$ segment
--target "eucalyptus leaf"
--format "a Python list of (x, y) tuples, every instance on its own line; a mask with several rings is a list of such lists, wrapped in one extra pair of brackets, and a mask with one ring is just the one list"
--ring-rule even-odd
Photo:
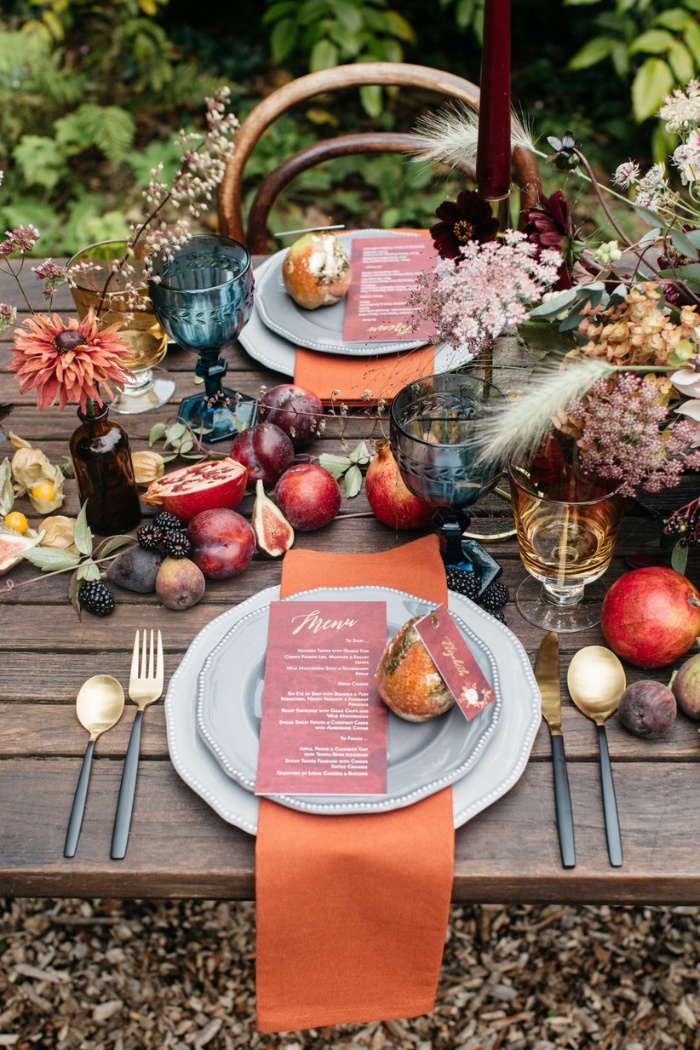
[(648, 208), (638, 205), (633, 205), (634, 211), (649, 225), (655, 229), (665, 229), (668, 223), (659, 215)]
[(161, 423), (156, 423), (151, 429), (149, 435), (149, 446), (154, 444), (156, 441), (160, 440), (165, 436), (166, 430), (165, 424)]
[(689, 549), (687, 544), (683, 544), (678, 541), (673, 548), (671, 555), (671, 565), (673, 569), (682, 574), (685, 574), (688, 558)]
[(117, 535), (109, 538), (99, 552), (99, 557), (101, 558), (106, 557), (114, 551), (130, 543), (136, 542), (135, 537), (127, 535)]
[(63, 571), (76, 568), (80, 561), (80, 556), (71, 551), (54, 548), (45, 548), (36, 546), (28, 549), (22, 553), (22, 557), (43, 571)]
[(69, 598), (79, 616), (81, 611), (81, 607), (78, 598), (79, 591), (83, 581), (78, 576), (77, 571), (72, 574), (69, 585)]
[(541, 304), (530, 311), (530, 317), (537, 318), (554, 317), (576, 301), (580, 293), (579, 289), (568, 289), (550, 298), (544, 303)]
[(0, 517), (3, 518), (11, 511), (14, 503), (14, 490), (12, 484), (11, 464), (8, 457), (0, 465)]
[(699, 256), (698, 250), (693, 243), (682, 231), (674, 229), (671, 233), (671, 239), (674, 246), (681, 254), (691, 259), (697, 260)]
[(347, 498), (353, 498), (360, 492), (362, 485), (362, 474), (360, 469), (357, 465), (353, 465), (346, 471), (344, 480), (345, 490), (345, 494)]
[(87, 523), (87, 502), (82, 505), (80, 512), (77, 517), (74, 534), (74, 543), (82, 555), (91, 555), (93, 548), (93, 536), (92, 531)]

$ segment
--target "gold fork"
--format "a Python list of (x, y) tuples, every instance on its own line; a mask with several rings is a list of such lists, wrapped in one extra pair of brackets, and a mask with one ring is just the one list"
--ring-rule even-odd
[(111, 859), (123, 859), (126, 853), (135, 793), (139, 757), (142, 719), (145, 708), (158, 699), (162, 695), (164, 678), (164, 665), (161, 632), (157, 631), (157, 650), (154, 646), (154, 631), (150, 631), (150, 645), (147, 644), (147, 631), (143, 630), (143, 645), (140, 644), (139, 632), (137, 629), (134, 643), (128, 694), (138, 707), (134, 720), (124, 764), (114, 824), (111, 852)]

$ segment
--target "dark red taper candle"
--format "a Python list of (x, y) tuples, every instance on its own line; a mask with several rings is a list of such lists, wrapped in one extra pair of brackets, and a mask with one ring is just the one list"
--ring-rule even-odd
[(509, 196), (511, 176), (510, 29), (510, 0), (485, 0), (483, 44), (481, 71), (479, 121), (476, 173), (477, 189), (482, 196), (490, 200), (499, 200)]

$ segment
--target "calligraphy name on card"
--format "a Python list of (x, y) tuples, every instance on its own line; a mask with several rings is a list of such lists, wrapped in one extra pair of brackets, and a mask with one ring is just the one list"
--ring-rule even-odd
[(386, 640), (386, 602), (367, 601), (276, 601), (270, 606), (256, 794), (386, 794), (386, 767), (387, 714), (375, 687), (374, 672)]
[(415, 628), (449, 689), (466, 718), (470, 721), (496, 699), (494, 690), (479, 666), (467, 642), (454, 622), (447, 606), (442, 603), (415, 623)]

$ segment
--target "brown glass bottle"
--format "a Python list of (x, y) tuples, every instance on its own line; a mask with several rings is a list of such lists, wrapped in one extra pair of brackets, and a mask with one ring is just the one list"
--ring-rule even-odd
[(128, 436), (121, 426), (108, 417), (108, 406), (89, 402), (86, 413), (78, 412), (81, 423), (70, 439), (70, 447), (81, 504), (87, 503), (87, 523), (94, 532), (101, 535), (109, 535), (126, 532), (138, 523), (141, 513), (129, 449)]

